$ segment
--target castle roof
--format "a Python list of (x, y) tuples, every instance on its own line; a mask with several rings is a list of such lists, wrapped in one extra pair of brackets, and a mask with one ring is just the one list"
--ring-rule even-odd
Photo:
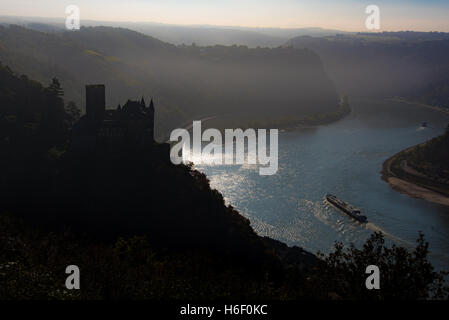
[(128, 100), (126, 104), (123, 106), (122, 111), (122, 112), (131, 116), (145, 116), (145, 111), (141, 104), (137, 101)]

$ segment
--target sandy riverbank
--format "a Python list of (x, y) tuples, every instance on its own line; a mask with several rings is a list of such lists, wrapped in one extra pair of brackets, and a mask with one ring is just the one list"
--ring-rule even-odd
[(411, 197), (416, 198), (423, 199), (435, 203), (442, 205), (449, 206), (449, 197), (431, 190), (425, 188), (417, 185), (408, 181), (401, 179), (395, 176), (393, 172), (390, 171), (391, 164), (397, 155), (395, 155), (388, 159), (383, 163), (382, 178), (385, 181), (395, 190)]

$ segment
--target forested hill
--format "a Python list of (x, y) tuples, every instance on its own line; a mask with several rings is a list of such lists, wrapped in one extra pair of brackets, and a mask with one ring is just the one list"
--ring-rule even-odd
[[(85, 234), (99, 242), (115, 242), (119, 236), (145, 236), (155, 248), (175, 251), (196, 250), (198, 254), (214, 255), (214, 259), (235, 260), (238, 267), (248, 267), (247, 263), (254, 266), (268, 268), (261, 272), (262, 277), (272, 268), (279, 270), (280, 262), (277, 251), (288, 252), (297, 265), (317, 263), (317, 257), (296, 247), (292, 249), (274, 240), (259, 237), (250, 226), (249, 220), (240, 215), (232, 206), (226, 205), (223, 196), (217, 191), (210, 188), (209, 181), (205, 175), (185, 165), (173, 165), (169, 159), (169, 154), (160, 154), (157, 144), (143, 149), (117, 147), (109, 151), (94, 152), (87, 154), (79, 154), (69, 148), (70, 128), (73, 117), (62, 98), (63, 91), (56, 78), (47, 87), (24, 76), (17, 76), (8, 67), (0, 66), (0, 160), (0, 191), (2, 198), (0, 205), (0, 242), (4, 246), (5, 234), (3, 214), (8, 213), (13, 217), (23, 218), (27, 225), (36, 226), (46, 231), (60, 230), (66, 227), (78, 234)], [(0, 250), (0, 263), (4, 258), (15, 259), (9, 250)], [(15, 230), (14, 234), (22, 234), (23, 230)], [(0, 285), (5, 280), (0, 274)]]
[(385, 32), (381, 33), (361, 33), (353, 35), (339, 35), (321, 38), (304, 36), (291, 39), (286, 45), (298, 48), (307, 48), (315, 51), (321, 56), (327, 72), (336, 85), (339, 91), (353, 95), (369, 97), (381, 97), (402, 96), (417, 101), (442, 107), (449, 107), (449, 33), (429, 32)]
[(63, 149), (66, 145), (69, 138), (69, 128), (78, 116), (77, 111), (71, 103), (65, 106), (62, 97), (63, 91), (57, 79), (55, 79), (45, 87), (38, 82), (31, 80), (26, 75), (18, 76), (8, 67), (0, 64), (0, 147), (2, 159), (6, 164), (10, 159), (23, 158), (25, 162), (29, 156), (39, 157), (46, 154), (51, 148), (55, 147)]
[[(194, 43), (201, 46), (226, 45), (224, 46), (243, 45), (254, 48), (259, 47), (278, 47), (282, 45), (289, 39), (293, 37), (302, 35), (319, 36), (327, 36), (346, 32), (337, 30), (323, 29), (318, 27), (306, 28), (271, 28), (249, 27), (202, 25), (175, 25), (149, 22), (99, 21), (83, 19), (82, 24), (87, 27), (104, 26), (125, 28), (145, 34), (175, 45), (190, 44)], [(28, 17), (0, 16), (0, 25), (8, 25), (13, 24), (22, 26), (34, 30), (46, 32), (63, 32), (66, 28), (64, 18), (48, 18)]]
[(413, 149), (408, 153), (405, 154), (405, 159), (407, 160), (407, 164), (422, 174), (444, 184), (448, 187), (449, 183), (449, 124), (444, 134), (431, 140), (424, 144), (420, 145)]
[(216, 114), (251, 114), (255, 116), (302, 115), (336, 111), (338, 98), (334, 86), (325, 74), (319, 56), (309, 50), (298, 50), (291, 48), (263, 48), (251, 49), (241, 46), (224, 47), (175, 46), (127, 29), (107, 27), (88, 27), (75, 32), (45, 33), (16, 26), (0, 27), (0, 61), (9, 66), (16, 72), (26, 74), (39, 81), (46, 82), (57, 76), (65, 90), (67, 101), (74, 100), (83, 110), (84, 104), (84, 84), (89, 83), (105, 83), (107, 90), (107, 105), (114, 108), (121, 102), (129, 98), (137, 98), (142, 95), (155, 97), (156, 107), (156, 132), (160, 135), (194, 117)]

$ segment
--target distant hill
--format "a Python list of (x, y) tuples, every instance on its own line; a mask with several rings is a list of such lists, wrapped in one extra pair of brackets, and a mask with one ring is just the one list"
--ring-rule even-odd
[[(227, 45), (242, 45), (250, 47), (277, 47), (282, 45), (289, 39), (295, 37), (304, 35), (317, 37), (348, 33), (343, 31), (318, 28), (264, 28), (229, 26), (201, 25), (177, 25), (146, 22), (114, 22), (87, 20), (82, 20), (82, 26), (89, 27), (105, 26), (126, 28), (135, 31), (160, 39), (171, 44), (180, 45), (184, 44), (189, 45), (193, 43), (200, 46)], [(65, 31), (65, 23), (64, 19), (29, 17), (0, 16), (0, 24), (8, 25), (13, 24), (23, 26), (37, 31), (60, 32)]]
[(118, 24), (117, 22), (117, 26), (121, 25), (124, 27), (141, 32), (148, 35), (156, 37), (164, 41), (178, 45), (195, 43), (202, 46), (219, 45), (242, 45), (254, 48), (257, 47), (276, 47), (281, 46), (289, 39), (293, 37), (305, 35), (318, 37), (335, 35), (341, 33), (346, 33), (341, 31), (318, 28), (293, 28), (289, 29), (275, 28), (268, 28), (234, 27), (208, 26), (183, 26), (160, 24), (137, 23), (131, 24), (132, 23)]
[(449, 107), (448, 95), (449, 73), (449, 33), (429, 32), (385, 32), (381, 33), (361, 33), (353, 35), (339, 35), (321, 38), (304, 36), (294, 38), (287, 42), (286, 46), (292, 46), (296, 48), (307, 48), (315, 51), (321, 56), (326, 70), (336, 85), (339, 91), (354, 95), (374, 97), (397, 96), (404, 96), (414, 100), (439, 106)]
[(84, 84), (103, 83), (107, 86), (107, 105), (113, 108), (130, 98), (139, 98), (142, 94), (148, 97), (154, 96), (156, 105), (156, 133), (160, 135), (190, 119), (222, 114), (251, 115), (255, 117), (272, 117), (290, 115), (303, 115), (336, 111), (338, 98), (334, 86), (325, 73), (319, 56), (309, 50), (298, 50), (290, 48), (262, 49), (251, 49), (240, 46), (215, 46), (211, 47), (189, 46), (175, 46), (128, 29), (107, 27), (89, 27), (73, 32), (41, 32), (17, 26), (0, 27), (0, 60), (17, 73), (23, 73), (42, 82), (47, 82), (54, 76), (61, 80), (67, 102), (73, 99), (82, 110), (84, 106)]

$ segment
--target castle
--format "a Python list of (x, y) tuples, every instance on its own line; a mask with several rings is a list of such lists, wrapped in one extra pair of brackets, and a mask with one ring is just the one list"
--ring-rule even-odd
[(154, 106), (152, 98), (148, 107), (143, 98), (140, 102), (128, 100), (123, 107), (119, 105), (115, 110), (111, 109), (106, 109), (105, 98), (105, 85), (86, 85), (86, 112), (73, 127), (72, 132), (72, 147), (75, 151), (116, 150), (122, 147), (143, 148), (155, 145), (154, 134)]

